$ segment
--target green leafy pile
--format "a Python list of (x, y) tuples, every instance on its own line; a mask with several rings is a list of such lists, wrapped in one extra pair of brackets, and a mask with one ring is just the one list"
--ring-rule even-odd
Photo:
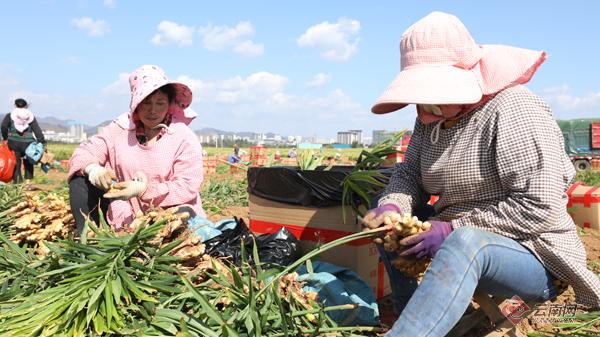
[(183, 240), (157, 243), (156, 236), (165, 226), (166, 220), (159, 219), (154, 222), (143, 224), (133, 233), (119, 234), (112, 232), (103, 220), (99, 227), (90, 222), (86, 223), (95, 235), (83, 236), (80, 241), (66, 240), (45, 244), (51, 252), (44, 258), (35, 257), (30, 248), (18, 246), (0, 233), (0, 336), (112, 336), (123, 335), (146, 336), (291, 336), (323, 335), (356, 336), (358, 332), (380, 330), (372, 327), (338, 327), (325, 313), (332, 310), (353, 310), (353, 306), (324, 307), (316, 302), (314, 297), (302, 292), (292, 273), (297, 267), (323, 251), (348, 242), (373, 235), (375, 231), (357, 233), (322, 246), (286, 268), (278, 267), (262, 268), (255, 244), (252, 252), (254, 264), (243, 261), (241, 268), (207, 258), (194, 268), (183, 267), (179, 258), (170, 254)]
[[(358, 157), (356, 164), (342, 182), (342, 201), (343, 205), (350, 205), (355, 215), (364, 215), (364, 209), (360, 208), (359, 205), (364, 205), (367, 209), (371, 209), (371, 200), (380, 190), (386, 186), (389, 179), (378, 170), (390, 154), (399, 152), (395, 147), (404, 135), (404, 131), (396, 134), (391, 138), (377, 144), (370, 151), (366, 150), (362, 150)], [(345, 206), (343, 210), (345, 220)]]

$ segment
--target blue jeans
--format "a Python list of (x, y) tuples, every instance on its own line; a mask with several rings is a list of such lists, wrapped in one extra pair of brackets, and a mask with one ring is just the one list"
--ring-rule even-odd
[[(517, 295), (525, 301), (544, 301), (557, 297), (557, 289), (553, 284), (554, 278), (531, 252), (514, 240), (489, 232), (469, 227), (462, 227), (453, 231), (446, 239), (437, 253), (423, 279), (402, 311), (400, 316), (386, 336), (391, 337), (408, 336), (412, 337), (429, 336), (445, 336), (461, 318), (468, 306), (476, 288), (490, 294), (508, 298)], [(406, 280), (401, 278), (399, 281), (391, 279), (392, 284)]]

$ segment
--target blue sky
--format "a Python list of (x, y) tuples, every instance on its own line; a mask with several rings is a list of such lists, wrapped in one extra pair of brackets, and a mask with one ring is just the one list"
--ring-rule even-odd
[(311, 1), (127, 1), (123, 0), (33, 1), (5, 1), (0, 16), (0, 106), (8, 113), (16, 96), (27, 98), (35, 115), (77, 120), (94, 125), (128, 110), (129, 98), (127, 75), (141, 64), (156, 64), (164, 68), (170, 78), (189, 84), (195, 94), (192, 109), (200, 114), (191, 125), (193, 129), (212, 127), (233, 131), (273, 132), (294, 135), (334, 137), (337, 131), (360, 128), (370, 135), (371, 130), (412, 128), (415, 116), (414, 107), (381, 116), (371, 114), (369, 108), (399, 71), (399, 39), (404, 30), (420, 18), (435, 10), (444, 11), (458, 16), (466, 25), (477, 42), (483, 44), (502, 44), (547, 51), (548, 59), (527, 86), (549, 102), (557, 118), (600, 117), (600, 19), (600, 1)]

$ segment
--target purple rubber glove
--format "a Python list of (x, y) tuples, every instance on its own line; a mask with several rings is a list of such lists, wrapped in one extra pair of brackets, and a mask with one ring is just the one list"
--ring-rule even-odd
[(376, 208), (369, 210), (363, 219), (362, 218), (363, 225), (371, 229), (374, 229), (380, 227), (386, 215), (393, 213), (400, 213), (400, 209), (394, 204), (389, 203), (380, 206)]
[(434, 257), (445, 239), (453, 230), (452, 226), (450, 222), (436, 221), (428, 221), (432, 224), (429, 230), (422, 233), (410, 236), (400, 241), (400, 244), (407, 246), (413, 246), (399, 254), (402, 256), (414, 255), (420, 259), (426, 257)]

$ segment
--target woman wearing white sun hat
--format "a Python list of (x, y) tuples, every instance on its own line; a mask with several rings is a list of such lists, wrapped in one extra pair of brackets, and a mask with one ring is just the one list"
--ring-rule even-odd
[(379, 225), (389, 212), (416, 212), (433, 195), (439, 195), (429, 231), (404, 239), (407, 249), (401, 255), (417, 258), (434, 257), (428, 271), (407, 303), (397, 303), (404, 309), (387, 336), (444, 336), (457, 322), (468, 306), (476, 287), (494, 295), (542, 301), (556, 297), (558, 279), (574, 288), (578, 303), (600, 309), (600, 279), (586, 268), (586, 254), (573, 222), (566, 210), (567, 199), (566, 192), (574, 176), (574, 169), (564, 150), (562, 135), (547, 104), (524, 87), (546, 58), (546, 53), (500, 45), (477, 45), (465, 27), (456, 16), (434, 11), (413, 25), (400, 37), (401, 71), (371, 109), (376, 114), (388, 113), (416, 103), (418, 116), (404, 162), (398, 165), (376, 208), (368, 212), (363, 222), (370, 227)]

